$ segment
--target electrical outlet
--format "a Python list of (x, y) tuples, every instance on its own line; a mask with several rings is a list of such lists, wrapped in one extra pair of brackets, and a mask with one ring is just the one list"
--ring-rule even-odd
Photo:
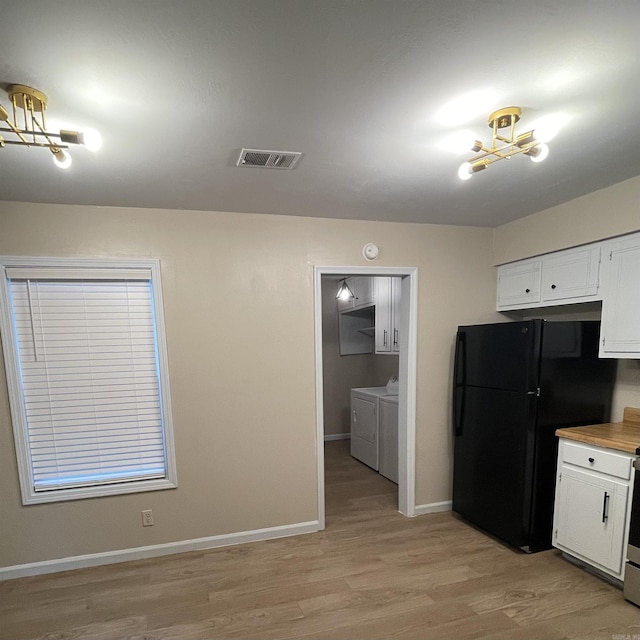
[(147, 509), (149, 510), (143, 510), (141, 511), (142, 519), (142, 526), (144, 527), (149, 526), (153, 526), (154, 525), (153, 514), (152, 509)]

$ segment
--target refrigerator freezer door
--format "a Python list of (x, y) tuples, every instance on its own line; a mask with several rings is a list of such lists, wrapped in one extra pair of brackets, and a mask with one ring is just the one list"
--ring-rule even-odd
[(515, 546), (522, 547), (528, 546), (532, 489), (531, 485), (533, 456), (527, 454), (533, 447), (535, 416), (535, 396), (503, 390), (467, 387), (463, 413), (460, 417), (454, 448), (453, 510), (472, 523), (501, 539)]
[(531, 321), (459, 327), (456, 349), (456, 385), (464, 385), (525, 392), (535, 390), (538, 385), (538, 361), (541, 321)]
[(567, 427), (605, 422), (609, 420), (612, 392), (616, 371), (616, 360), (598, 359), (598, 348), (600, 323), (596, 321), (578, 321), (574, 322), (545, 322), (543, 326), (543, 334), (540, 365), (540, 381), (541, 395), (538, 410), (538, 423), (540, 427), (549, 427), (558, 426)]

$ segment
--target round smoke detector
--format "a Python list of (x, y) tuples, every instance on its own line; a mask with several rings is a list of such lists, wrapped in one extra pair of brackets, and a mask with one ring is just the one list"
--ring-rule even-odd
[(378, 247), (372, 243), (367, 243), (363, 248), (363, 256), (368, 260), (374, 260), (377, 258), (379, 251)]

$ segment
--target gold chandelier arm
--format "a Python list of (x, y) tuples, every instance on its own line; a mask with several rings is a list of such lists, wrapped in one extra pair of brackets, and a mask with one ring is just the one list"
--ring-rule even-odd
[[(0, 130), (14, 133), (21, 139), (23, 144), (29, 145), (29, 141), (24, 137), (22, 133), (11, 121), (8, 117), (4, 120), (9, 126), (9, 128), (0, 128)], [(2, 113), (7, 113), (3, 108)]]
[(497, 134), (494, 139), (494, 145), (496, 140), (509, 144), (513, 144), (515, 142), (515, 138), (513, 136), (511, 137), (507, 137)]
[[(65, 149), (69, 148), (68, 145), (65, 145), (57, 143), (40, 143), (38, 142), (34, 143), (30, 141), (25, 142), (21, 141), (13, 140), (2, 139), (2, 145), (15, 145), (31, 147), (43, 148), (47, 148), (55, 150)], [(7, 131), (7, 129), (0, 129), (0, 131)]]
[(497, 156), (493, 159), (490, 159), (489, 162), (494, 162), (498, 159), (505, 159), (523, 152), (527, 149), (518, 147), (514, 144), (509, 145), (498, 148), (494, 148), (488, 149), (484, 147), (482, 149), (483, 153), (476, 155), (468, 160), (472, 163), (492, 156)]
[[(40, 135), (39, 131), (26, 130), (28, 131), (22, 131), (7, 127), (0, 127), (0, 132), (14, 133), (20, 137), (21, 141), (4, 140), (5, 143), (26, 146), (45, 147), (49, 148), (53, 147), (62, 149), (69, 148), (69, 145), (54, 141), (49, 138), (49, 136), (56, 137), (60, 137), (60, 134), (56, 134), (48, 132), (46, 135), (48, 143), (31, 142), (30, 140), (24, 138), (22, 134), (31, 135), (35, 134)], [(8, 121), (7, 124), (12, 125)]]
[[(85, 145), (84, 133), (73, 130), (47, 131), (46, 111), (47, 105), (47, 96), (42, 92), (30, 86), (19, 84), (11, 84), (4, 88), (8, 95), (12, 106), (13, 116), (12, 120), (8, 110), (0, 104), (0, 126), (0, 133), (12, 133), (12, 139), (6, 140), (0, 134), (0, 148), (10, 145), (47, 148), (52, 152), (54, 163), (60, 168), (68, 168), (71, 164), (71, 157), (64, 152), (71, 145)], [(100, 145), (99, 134), (93, 131), (93, 137), (89, 148), (96, 150)]]
[[(484, 169), (489, 165), (504, 159), (508, 159), (519, 154), (527, 154), (534, 162), (539, 162), (545, 159), (549, 152), (548, 148), (538, 140), (536, 140), (533, 129), (516, 136), (515, 127), (522, 113), (520, 107), (505, 107), (494, 112), (489, 116), (488, 123), (492, 131), (491, 146), (489, 149), (476, 138), (470, 150), (477, 153), (458, 168), (458, 177), (463, 180), (467, 180), (475, 173)], [(500, 133), (500, 130), (508, 130), (508, 133)]]
[[(48, 146), (54, 148), (61, 148), (60, 145), (54, 143), (49, 136), (52, 135), (47, 132), (37, 119), (33, 113), (31, 115), (32, 120), (37, 126), (40, 130), (40, 135), (44, 136), (47, 141), (48, 141), (49, 145), (38, 145), (41, 146)], [(35, 137), (36, 133), (34, 130), (34, 145), (35, 143)]]

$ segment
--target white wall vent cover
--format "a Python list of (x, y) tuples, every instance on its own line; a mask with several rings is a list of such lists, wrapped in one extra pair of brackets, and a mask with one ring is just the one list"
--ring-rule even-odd
[(275, 151), (251, 149), (242, 149), (236, 166), (245, 167), (254, 167), (274, 169), (283, 169), (290, 170), (294, 168), (302, 155), (302, 152)]

